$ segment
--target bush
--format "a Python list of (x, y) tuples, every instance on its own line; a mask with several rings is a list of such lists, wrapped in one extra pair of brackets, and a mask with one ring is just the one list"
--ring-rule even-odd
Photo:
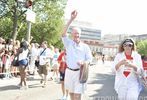
[(142, 40), (138, 42), (137, 45), (137, 49), (138, 53), (142, 55), (143, 56), (147, 56), (147, 40)]

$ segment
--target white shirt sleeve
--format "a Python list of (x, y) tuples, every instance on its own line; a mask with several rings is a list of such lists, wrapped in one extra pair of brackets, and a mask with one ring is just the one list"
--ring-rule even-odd
[(62, 37), (62, 41), (65, 47), (66, 48), (67, 48), (71, 41), (72, 40), (68, 38), (70, 37), (64, 36), (66, 37)]

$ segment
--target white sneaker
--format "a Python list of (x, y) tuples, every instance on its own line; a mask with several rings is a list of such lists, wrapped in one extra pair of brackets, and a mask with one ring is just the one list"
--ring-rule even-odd
[(47, 84), (45, 83), (41, 85), (43, 86), (41, 87), (46, 88)]
[(17, 86), (18, 88), (22, 87), (22, 85), (18, 84)]
[(22, 90), (24, 89), (24, 86), (20, 86), (19, 89)]
[(58, 77), (54, 76), (53, 79), (56, 83), (58, 79)]
[(28, 88), (27, 84), (25, 87), (24, 85), (24, 89), (27, 90)]
[(27, 90), (28, 88), (28, 86), (20, 86), (20, 90)]
[(67, 96), (64, 96), (60, 99), (63, 100), (67, 100)]

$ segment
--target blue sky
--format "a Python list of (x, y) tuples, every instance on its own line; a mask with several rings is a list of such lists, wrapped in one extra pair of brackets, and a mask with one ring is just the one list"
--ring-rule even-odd
[(124, 34), (122, 33), (129, 34), (147, 34), (147, 0), (68, 0), (67, 5), (65, 11), (65, 18), (70, 18), (70, 14), (75, 8), (78, 12), (77, 20), (91, 22), (95, 26), (102, 31), (102, 34)]

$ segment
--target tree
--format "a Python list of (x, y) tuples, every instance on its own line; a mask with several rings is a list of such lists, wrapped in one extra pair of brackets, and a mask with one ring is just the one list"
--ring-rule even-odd
[[(33, 10), (36, 14), (36, 23), (32, 24), (31, 34), (33, 37), (33, 41), (41, 43), (39, 42), (41, 42), (45, 40), (49, 42), (47, 43), (54, 45), (54, 46), (59, 45), (57, 46), (62, 46), (62, 43), (58, 41), (61, 41), (60, 36), (64, 22), (63, 18), (65, 5), (67, 0), (34, 0), (33, 3)], [(1, 24), (0, 29), (1, 29), (1, 33), (5, 33), (0, 35), (4, 36), (2, 37), (16, 38), (20, 40), (25, 37), (25, 36), (27, 32), (27, 24), (25, 19), (25, 15), (26, 9), (24, 9), (24, 5), (25, 4), (16, 2), (18, 0), (4, 0), (0, 1), (0, 20)], [(19, 36), (14, 34), (18, 32)]]
[(147, 40), (140, 40), (142, 41), (138, 41), (137, 44), (137, 51), (143, 56), (147, 56)]
[(59, 40), (60, 42), (60, 34), (62, 30), (64, 25), (63, 26), (64, 22), (63, 17), (64, 13), (64, 9), (66, 2), (66, 0), (49, 0), (39, 1), (39, 0), (35, 2), (35, 6), (33, 7), (33, 11), (35, 11), (37, 15), (36, 19), (36, 23), (32, 26), (32, 35), (36, 41), (37, 41), (41, 42), (45, 40), (49, 42), (47, 43), (54, 45), (54, 46), (56, 45)]
[(4, 18), (6, 19), (1, 19), (0, 22), (0, 31), (1, 29), (0, 33), (0, 37), (8, 38), (11, 37), (10, 34), (7, 33), (11, 33), (12, 29), (11, 31), (12, 27), (12, 23), (13, 24), (10, 18)]
[[(16, 39), (18, 30), (20, 30), (19, 27), (20, 29), (19, 25), (23, 25), (20, 23), (24, 22), (25, 17), (24, 14), (24, 13), (27, 11), (21, 8), (24, 8), (24, 4), (23, 3), (19, 3), (18, 0), (4, 0), (0, 1), (0, 9), (1, 7), (0, 12), (0, 19), (4, 20), (8, 18), (9, 20), (10, 18), (10, 26), (13, 26), (8, 28), (10, 30), (12, 30), (8, 33), (6, 34), (10, 34), (7, 36), (12, 36), (8, 38), (13, 38), (14, 40)], [(4, 35), (3, 33), (2, 36)], [(9, 24), (8, 22), (7, 24)]]

